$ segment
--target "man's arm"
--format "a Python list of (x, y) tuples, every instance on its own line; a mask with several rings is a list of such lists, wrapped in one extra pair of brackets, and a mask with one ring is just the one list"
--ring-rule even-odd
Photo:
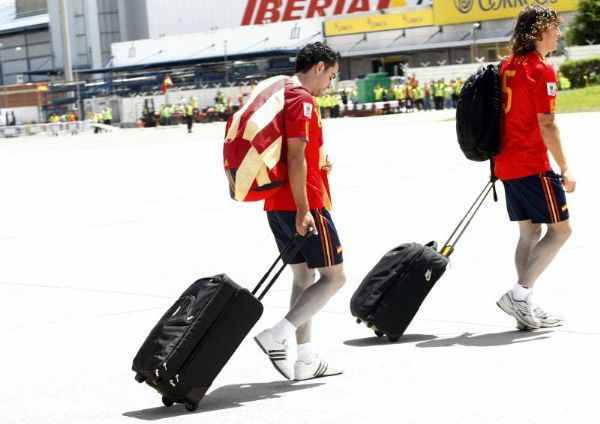
[(555, 114), (537, 114), (539, 126), (543, 140), (559, 167), (561, 172), (563, 185), (567, 192), (572, 192), (575, 190), (576, 182), (570, 172), (563, 150), (559, 131), (555, 121)]
[(305, 155), (306, 141), (300, 138), (290, 138), (287, 142), (287, 158), (288, 172), (291, 190), (296, 204), (297, 213), (296, 214), (296, 232), (302, 236), (306, 235), (307, 228), (313, 229), (314, 234), (317, 234), (313, 216), (310, 212), (306, 189), (307, 175), (307, 168)]

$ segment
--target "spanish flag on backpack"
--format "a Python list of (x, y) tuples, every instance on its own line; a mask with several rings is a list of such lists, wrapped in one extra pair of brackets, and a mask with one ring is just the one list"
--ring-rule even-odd
[(254, 201), (263, 200), (275, 193), (283, 185), (287, 178), (287, 166), (281, 160), (283, 141), (283, 117), (285, 84), (289, 77), (285, 76), (276, 76), (263, 81), (258, 84), (246, 104), (229, 119), (227, 124), (223, 151), (225, 172), (229, 181), (230, 194), (233, 199), (239, 201)]

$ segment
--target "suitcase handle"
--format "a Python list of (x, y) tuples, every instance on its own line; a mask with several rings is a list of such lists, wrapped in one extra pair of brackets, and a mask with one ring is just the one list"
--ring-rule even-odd
[[(492, 189), (495, 189), (493, 180), (489, 180), (486, 185), (454, 230), (444, 245), (440, 252), (443, 256), (448, 257), (453, 253), (455, 246), (472, 220), (475, 215), (478, 211)], [(465, 224), (465, 221), (468, 217), (468, 220)], [(456, 234), (460, 230), (457, 236)]]
[[(301, 248), (309, 237), (313, 236), (313, 229), (309, 227), (305, 236), (295, 234), (285, 246), (274, 262), (267, 271), (253, 290), (251, 295), (255, 295), (271, 273), (281, 258), (283, 263), (275, 275), (274, 275), (265, 288), (257, 298), (260, 300), (264, 297), (278, 278), (288, 264), (290, 259), (299, 252)], [(288, 259), (283, 259), (286, 254)]]

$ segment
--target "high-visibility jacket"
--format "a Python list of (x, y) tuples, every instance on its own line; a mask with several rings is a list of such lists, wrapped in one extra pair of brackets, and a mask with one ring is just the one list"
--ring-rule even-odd
[(435, 97), (442, 97), (444, 96), (444, 92), (445, 84), (443, 83), (435, 83), (433, 87), (434, 98)]
[(422, 88), (418, 86), (417, 86), (412, 89), (412, 98), (415, 100), (420, 100), (424, 98), (424, 93)]
[(405, 97), (405, 92), (404, 88), (400, 86), (396, 86), (394, 89), (394, 96), (396, 100), (404, 100), (406, 96)]
[(374, 93), (375, 101), (381, 101), (384, 90), (383, 88), (379, 87), (375, 87), (373, 91)]

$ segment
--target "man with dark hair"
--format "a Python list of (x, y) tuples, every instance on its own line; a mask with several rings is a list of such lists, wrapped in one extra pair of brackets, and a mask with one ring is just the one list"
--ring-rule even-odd
[[(504, 184), (508, 213), (511, 221), (518, 221), (520, 233), (515, 255), (515, 262), (518, 278), (517, 284), (496, 302), (502, 310), (515, 318), (519, 329), (562, 326), (563, 318), (532, 305), (532, 287), (537, 279), (552, 261), (571, 233), (565, 190), (572, 193), (575, 189), (576, 182), (569, 168), (555, 121), (555, 104), (557, 92), (557, 82), (556, 71), (545, 60), (545, 56), (556, 49), (560, 35), (560, 19), (555, 11), (545, 6), (534, 4), (523, 9), (517, 19), (511, 43), (512, 54), (503, 63), (500, 70), (502, 83), (503, 108), (501, 138), (499, 153), (495, 158), (495, 173)], [(560, 168), (561, 176), (557, 175), (551, 168), (548, 156), (548, 149)], [(546, 224), (546, 233), (542, 238), (542, 224)]]
[[(290, 309), (283, 319), (273, 327), (263, 331), (255, 337), (255, 341), (268, 356), (274, 367), (286, 378), (300, 380), (340, 374), (341, 370), (328, 365), (316, 352), (311, 342), (311, 319), (339, 289), (345, 282), (341, 244), (334, 224), (329, 212), (331, 205), (327, 175), (332, 167), (324, 155), (320, 111), (313, 98), (321, 95), (329, 88), (339, 69), (340, 55), (325, 44), (318, 42), (306, 45), (299, 53), (296, 60), (296, 73), (285, 85), (284, 124), (283, 132), (285, 141), (283, 152), (288, 169), (288, 180), (280, 190), (265, 200), (264, 208), (267, 213), (268, 221), (280, 251), (296, 233), (305, 236), (309, 230), (313, 233), (294, 257), (290, 258), (293, 280)], [(295, 333), (297, 343), (297, 357), (293, 369), (288, 361), (288, 342)], [(317, 270), (319, 277), (315, 282)]]

